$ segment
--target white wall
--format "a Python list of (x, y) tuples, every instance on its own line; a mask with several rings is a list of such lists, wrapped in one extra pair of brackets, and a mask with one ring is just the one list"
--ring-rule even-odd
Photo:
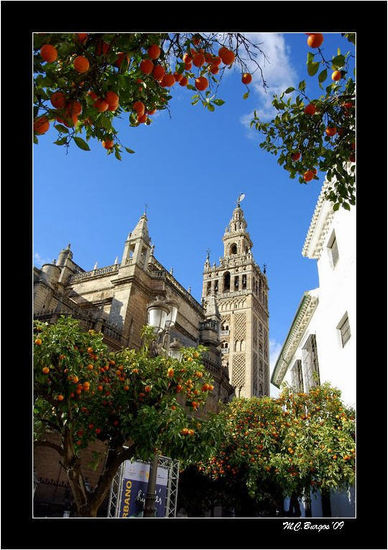
[[(316, 334), (318, 358), (321, 383), (328, 382), (341, 390), (343, 402), (348, 405), (355, 407), (356, 403), (356, 238), (356, 217), (355, 210), (347, 211), (341, 209), (335, 213), (330, 228), (325, 237), (320, 258), (317, 262), (319, 281), (319, 288), (314, 293), (318, 292), (319, 302), (317, 307), (294, 356), (290, 362), (285, 380), (290, 383), (291, 379), (290, 371), (296, 359), (302, 359), (302, 349), (310, 333)], [(343, 348), (337, 326), (346, 312), (348, 314), (351, 336)], [(339, 257), (334, 269), (327, 246), (334, 229), (338, 245)]]

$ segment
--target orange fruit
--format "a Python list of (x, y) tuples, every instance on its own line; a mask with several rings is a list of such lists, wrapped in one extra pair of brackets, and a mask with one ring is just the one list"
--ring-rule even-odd
[(218, 66), (221, 62), (221, 58), (218, 54), (218, 56), (213, 56), (211, 61), (211, 65), (216, 66)]
[(337, 132), (337, 131), (336, 127), (327, 127), (325, 131), (325, 132), (329, 137), (334, 136)]
[(94, 106), (98, 111), (99, 112), (104, 112), (108, 109), (109, 105), (104, 99), (98, 98), (94, 104)]
[(169, 73), (168, 73), (164, 75), (161, 81), (161, 86), (166, 87), (170, 87), (174, 85), (175, 83), (175, 78), (173, 74)]
[[(34, 120), (34, 130), (36, 134), (41, 135), (47, 132), (49, 128), (49, 122), (47, 117), (46, 116), (42, 116)], [(37, 343), (37, 341), (34, 342)]]
[(342, 78), (342, 74), (341, 71), (337, 70), (332, 73), (331, 77), (333, 81), (337, 81), (341, 79)]
[(219, 67), (215, 65), (211, 65), (210, 70), (211, 73), (213, 74), (217, 74), (219, 71)]
[(206, 90), (208, 87), (208, 80), (204, 77), (202, 76), (195, 79), (195, 87), (200, 91)]
[(231, 65), (234, 61), (235, 57), (234, 53), (230, 50), (226, 48), (225, 47), (223, 51), (221, 47), (222, 53), (221, 51), (221, 55), (219, 51), (219, 54), (223, 63), (226, 65)]
[(148, 74), (147, 75), (152, 73), (154, 66), (153, 62), (149, 59), (143, 59), (140, 64), (140, 69), (144, 74)]
[(314, 115), (316, 112), (316, 108), (314, 104), (310, 103), (304, 108), (304, 112), (305, 114)]
[(98, 96), (91, 90), (90, 89), (87, 93), (87, 95), (89, 95), (93, 100), (97, 100), (98, 98)]
[(308, 46), (312, 48), (316, 48), (320, 47), (323, 42), (324, 38), (322, 34), (318, 33), (309, 33), (309, 35), (307, 41)]
[(64, 396), (61, 394), (60, 393), (57, 397), (58, 402), (59, 401), (63, 401), (64, 400)]
[(108, 109), (112, 111), (116, 110), (118, 108), (119, 102), (119, 97), (116, 93), (112, 91), (108, 91), (105, 96), (105, 100), (108, 104)]
[(74, 59), (73, 63), (74, 69), (79, 73), (83, 73), (88, 71), (90, 66), (89, 62), (87, 58), (83, 56), (78, 56)]
[(156, 64), (153, 69), (152, 74), (156, 80), (161, 80), (163, 77), (165, 73), (165, 70), (163, 66), (159, 64)]
[(42, 344), (42, 340), (38, 338), (35, 340), (35, 344), (37, 345), (41, 345)]
[(48, 374), (50, 371), (49, 367), (43, 367), (42, 370), (43, 374)]
[(314, 172), (312, 170), (308, 170), (304, 173), (303, 177), (306, 182), (310, 181), (312, 180), (314, 176)]
[(242, 78), (242, 82), (245, 84), (247, 84), (251, 83), (252, 79), (252, 75), (249, 73), (243, 73)]
[(201, 52), (197, 53), (193, 56), (193, 64), (197, 67), (201, 67), (204, 63), (205, 61), (205, 57)]
[(151, 391), (151, 386), (147, 385), (146, 387), (145, 385), (144, 391), (148, 393)]
[(49, 63), (53, 62), (57, 59), (58, 55), (57, 51), (55, 47), (49, 44), (46, 44), (42, 46), (40, 50), (40, 54), (44, 61), (45, 61)]
[(66, 107), (66, 112), (70, 114), (71, 115), (78, 115), (82, 113), (82, 106), (80, 102), (78, 101), (71, 101)]
[(185, 68), (187, 71), (191, 70), (192, 66), (192, 62), (186, 62), (185, 64)]
[(187, 53), (185, 53), (182, 58), (184, 63), (187, 64), (191, 63), (192, 61), (192, 57)]
[(141, 114), (143, 115), (138, 115), (137, 120), (140, 123), (145, 123), (147, 119), (147, 117), (146, 113)]
[(179, 82), (180, 85), (182, 86), (186, 86), (188, 83), (188, 78), (184, 76), (184, 78), (183, 76)]
[(143, 115), (145, 111), (145, 107), (143, 102), (139, 101), (135, 101), (133, 105), (133, 109), (137, 112), (138, 116), (139, 116)]
[(174, 75), (175, 81), (178, 82), (182, 79), (183, 75), (181, 73), (177, 72), (175, 72)]
[(300, 152), (296, 152), (292, 154), (291, 157), (292, 160), (295, 161), (299, 160), (301, 156), (301, 153)]
[(148, 52), (149, 57), (154, 60), (158, 58), (159, 58), (161, 52), (160, 48), (157, 44), (153, 44), (153, 45), (149, 47)]
[(65, 96), (62, 91), (57, 91), (52, 94), (50, 100), (54, 108), (61, 109), (65, 106), (66, 100)]
[(102, 144), (105, 149), (112, 149), (114, 145), (114, 142), (115, 141), (107, 139), (109, 140), (102, 141)]
[(76, 33), (77, 39), (78, 37), (79, 42), (83, 43), (86, 42), (86, 41), (88, 37), (88, 33)]

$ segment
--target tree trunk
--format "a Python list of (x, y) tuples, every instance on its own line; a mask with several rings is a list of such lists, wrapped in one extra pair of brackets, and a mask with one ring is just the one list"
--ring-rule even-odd
[(310, 492), (310, 488), (306, 488), (304, 498), (305, 496), (305, 516), (308, 517), (312, 517), (311, 498)]

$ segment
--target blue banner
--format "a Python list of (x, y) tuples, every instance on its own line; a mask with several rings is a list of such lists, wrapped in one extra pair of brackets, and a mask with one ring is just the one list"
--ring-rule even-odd
[[(147, 490), (149, 474), (149, 464), (128, 461), (124, 464), (121, 494), (119, 500), (119, 512), (118, 517), (143, 517), (144, 506)], [(159, 467), (157, 471), (155, 509), (156, 507), (156, 517), (165, 517), (166, 509), (168, 469)]]

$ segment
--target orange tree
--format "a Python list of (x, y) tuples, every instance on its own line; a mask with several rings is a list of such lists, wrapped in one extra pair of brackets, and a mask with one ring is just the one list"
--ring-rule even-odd
[(210, 459), (199, 464), (197, 469), (214, 479), (228, 479), (229, 486), (234, 477), (239, 480), (243, 478), (250, 496), (259, 501), (266, 499), (272, 494), (283, 499), (288, 496), (303, 497), (309, 500), (310, 491), (326, 493), (331, 490), (339, 490), (351, 486), (354, 482), (355, 454), (355, 424), (354, 411), (345, 407), (340, 398), (340, 391), (327, 384), (311, 389), (309, 393), (293, 393), (288, 386), (284, 388), (279, 398), (275, 399), (269, 397), (244, 399), (236, 399), (224, 407), (220, 414), (224, 423), (224, 440)]
[[(68, 147), (72, 141), (83, 150), (90, 150), (88, 142), (92, 137), (100, 141), (109, 154), (114, 154), (120, 160), (122, 149), (133, 154), (133, 150), (121, 144), (118, 133), (113, 124), (117, 117), (128, 116), (130, 126), (149, 125), (155, 112), (168, 109), (172, 87), (179, 86), (193, 91), (192, 104), (200, 103), (211, 112), (223, 104), (223, 100), (216, 97), (217, 88), (225, 70), (237, 65), (241, 72), (241, 79), (246, 91), (244, 97), (249, 93), (248, 85), (253, 77), (248, 71), (248, 64), (262, 71), (256, 58), (261, 49), (241, 33), (138, 33), (116, 34), (81, 33), (58, 33), (54, 34), (36, 33), (34, 37), (34, 141), (38, 144), (38, 136), (46, 133), (52, 123), (58, 133), (55, 144)], [(267, 86), (261, 73), (263, 87)]]
[[(67, 475), (78, 514), (82, 516), (95, 516), (107, 493), (117, 469), (124, 460), (135, 458), (149, 460), (155, 452), (182, 460), (183, 464), (202, 458), (211, 451), (218, 437), (217, 422), (201, 419), (194, 413), (203, 406), (213, 386), (200, 358), (204, 348), (183, 348), (181, 360), (161, 356), (150, 357), (149, 346), (152, 336), (148, 326), (144, 332), (144, 343), (141, 350), (125, 349), (119, 352), (108, 352), (101, 333), (82, 331), (78, 322), (70, 317), (63, 316), (53, 325), (35, 321), (34, 348), (34, 426), (36, 445), (47, 446), (56, 450)], [(104, 466), (96, 487), (90, 492), (85, 482), (81, 460), (83, 451), (97, 441), (104, 443), (105, 452), (101, 452), (100, 461)]]
[(300, 82), (297, 89), (289, 87), (280, 95), (274, 95), (272, 103), (277, 112), (275, 118), (269, 122), (261, 122), (255, 110), (251, 124), (266, 138), (259, 146), (269, 152), (278, 156), (278, 163), (286, 169), (292, 178), (298, 177), (300, 183), (305, 183), (318, 178), (317, 174), (318, 170), (323, 171), (331, 184), (326, 192), (326, 198), (333, 202), (333, 210), (338, 210), (340, 206), (348, 210), (355, 202), (355, 109), (356, 87), (351, 66), (354, 62), (355, 33), (342, 33), (343, 37), (348, 40), (347, 45), (352, 44), (352, 50), (342, 54), (340, 48), (328, 59), (322, 47), (324, 36), (319, 33), (307, 33), (307, 72), (310, 77), (317, 76), (318, 85), (325, 93), (317, 98), (312, 97), (304, 79)]

